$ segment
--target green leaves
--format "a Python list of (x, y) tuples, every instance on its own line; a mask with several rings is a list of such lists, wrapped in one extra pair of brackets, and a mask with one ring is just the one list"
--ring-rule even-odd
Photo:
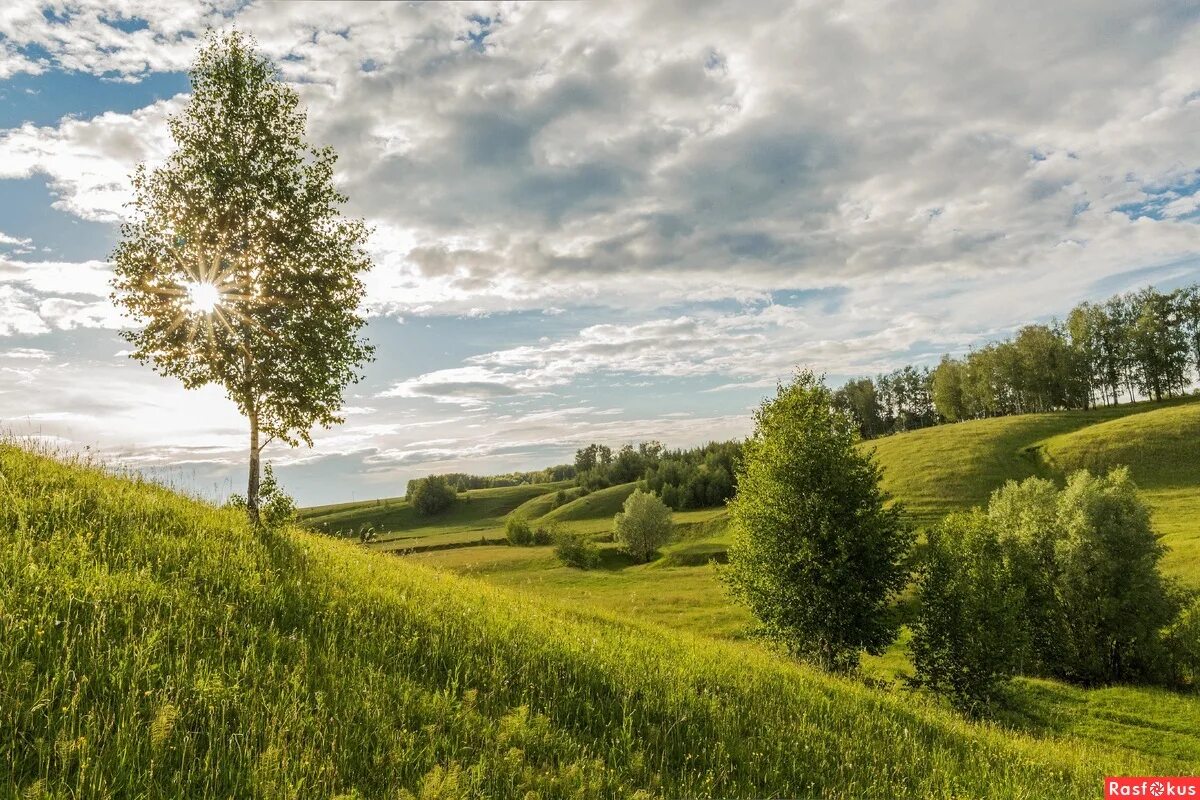
[[(189, 106), (169, 122), (176, 148), (159, 169), (139, 168), (133, 177), (132, 216), (114, 253), (113, 298), (140, 327), (123, 332), (139, 360), (193, 388), (212, 383), (221, 385), (243, 413), (270, 438), (311, 445), (311, 428), (338, 423), (343, 392), (374, 351), (358, 334), (365, 322), (357, 309), (365, 294), (360, 275), (372, 266), (364, 248), (368, 232), (361, 220), (344, 220), (339, 211), (346, 198), (333, 187), (334, 151), (305, 144), (305, 118), (295, 91), (279, 79), (272, 64), (254, 50), (252, 41), (237, 31), (221, 37), (209, 34), (190, 73), (193, 92)], [(200, 285), (218, 297), (211, 311), (188, 307), (188, 287)]]
[(811, 659), (826, 669), (852, 670), (857, 664), (861, 648), (877, 654), (895, 638), (897, 625), (890, 612), (890, 600), (907, 580), (906, 561), (912, 537), (897, 508), (887, 508), (879, 484), (880, 472), (871, 454), (856, 449), (856, 422), (846, 413), (834, 408), (831, 392), (809, 371), (799, 371), (791, 384), (779, 387), (776, 397), (763, 403), (755, 415), (756, 431), (746, 444), (738, 481), (738, 494), (730, 504), (733, 536), (729, 565), (722, 575), (735, 595), (749, 606), (767, 633), (796, 654)]

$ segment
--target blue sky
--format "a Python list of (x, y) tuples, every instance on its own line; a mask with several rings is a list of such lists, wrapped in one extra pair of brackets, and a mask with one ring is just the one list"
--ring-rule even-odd
[(350, 198), (347, 211), (373, 226), (366, 310), (378, 357), (348, 396), (346, 424), (318, 434), (314, 449), (270, 449), (286, 484), (305, 503), (399, 494), (409, 478), (435, 471), (493, 472), (567, 461), (575, 448), (593, 439), (614, 445), (653, 437), (680, 446), (746, 434), (752, 407), (798, 364), (826, 372), (834, 382), (959, 352), (1090, 299), (1152, 283), (1166, 288), (1200, 279), (1200, 28), (1194, 4), (1062, 3), (792, 3), (580, 4), (167, 3), (126, 0), (120, 4), (15, 2), (0, 9), (0, 426), (69, 451), (87, 448), (114, 463), (153, 472), (194, 491), (221, 495), (242, 485), (245, 424), (217, 388), (190, 392), (128, 359), (107, 294), (108, 255), (119, 234), (134, 166), (159, 162), (172, 148), (165, 119), (187, 102), (186, 69), (202, 31), (236, 26), (252, 34), (302, 95), (313, 144), (332, 144), (341, 156), (336, 180)]

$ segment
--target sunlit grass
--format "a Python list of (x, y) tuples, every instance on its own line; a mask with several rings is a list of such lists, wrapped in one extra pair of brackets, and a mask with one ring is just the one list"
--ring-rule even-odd
[(298, 531), (261, 537), (240, 518), (156, 488), (0, 446), (0, 731), (0, 794), (93, 797), (440, 797), (617, 797), (802, 796), (859, 797), (1095, 797), (1104, 773), (1183, 772), (1189, 765), (1078, 743), (1044, 741), (966, 722), (915, 698), (872, 691), (850, 681), (826, 678), (752, 647), (678, 633), (599, 611), (570, 609), (364, 549), (353, 543)]

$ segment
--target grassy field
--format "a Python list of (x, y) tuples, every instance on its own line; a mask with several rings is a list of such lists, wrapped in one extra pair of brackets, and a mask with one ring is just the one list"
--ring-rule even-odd
[(576, 609), (366, 550), (355, 543), (297, 530), (256, 536), (239, 517), (152, 486), (0, 446), (0, 731), (0, 795), (30, 797), (644, 797), (1096, 797), (1105, 773), (1148, 774), (1189, 771), (1196, 764), (1170, 753), (1142, 756), (1122, 747), (1036, 737), (966, 721), (906, 693), (889, 693), (813, 673), (756, 647), (685, 634), (592, 609)]
[(300, 521), (310, 529), (337, 536), (357, 537), (360, 531), (370, 529), (377, 533), (380, 548), (394, 540), (419, 538), (428, 543), (462, 541), (479, 540), (490, 531), (496, 539), (495, 532), (507, 515), (531, 501), (549, 504), (557, 490), (570, 488), (567, 482), (559, 482), (473, 490), (463, 493), (448, 511), (430, 517), (422, 516), (403, 498), (389, 498), (306, 508), (300, 511)]
[(1152, 508), (1156, 525), (1171, 550), (1165, 560), (1166, 570), (1200, 588), (1200, 402), (1163, 408), (1094, 425), (1044, 440), (1041, 451), (1047, 464), (1060, 474), (1083, 467), (1101, 473), (1115, 466), (1127, 465)]
[[(863, 444), (874, 449), (885, 471), (885, 486), (910, 509), (918, 525), (929, 525), (947, 512), (981, 504), (1003, 481), (1037, 475), (1059, 479), (1080, 466), (1101, 470), (1127, 463), (1154, 509), (1154, 521), (1169, 548), (1164, 567), (1186, 583), (1200, 588), (1200, 401), (1187, 399), (1163, 404), (1144, 403), (1087, 411), (1000, 418), (945, 426), (898, 435)], [(421, 563), (485, 580), (532, 598), (550, 599), (572, 610), (594, 609), (631, 619), (718, 639), (746, 641), (753, 623), (746, 611), (728, 601), (712, 562), (723, 562), (728, 541), (723, 510), (675, 513), (678, 536), (651, 565), (635, 565), (622, 558), (611, 544), (602, 544), (603, 568), (588, 573), (559, 565), (549, 548), (471, 547), (414, 555)], [(1193, 721), (1200, 712), (1200, 699), (1135, 688), (1086, 691), (1042, 681), (1020, 681), (1016, 708), (1005, 722), (1028, 731), (1081, 737), (1154, 755), (1170, 755), (1200, 763), (1200, 739), (1178, 733), (1178, 720)], [(602, 541), (611, 529), (611, 517), (630, 488), (626, 485), (598, 492), (546, 513), (543, 519), (559, 518), (564, 527), (597, 535)], [(893, 682), (911, 671), (905, 636), (884, 655), (865, 659), (864, 668), (871, 677)], [(500, 515), (491, 523), (498, 538), (504, 521)]]

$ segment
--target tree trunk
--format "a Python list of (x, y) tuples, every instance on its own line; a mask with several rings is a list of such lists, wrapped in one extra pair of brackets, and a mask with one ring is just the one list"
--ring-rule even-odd
[(257, 526), (259, 522), (260, 461), (259, 433), (257, 412), (250, 412), (250, 438), (249, 469), (247, 493), (247, 510), (251, 523)]

